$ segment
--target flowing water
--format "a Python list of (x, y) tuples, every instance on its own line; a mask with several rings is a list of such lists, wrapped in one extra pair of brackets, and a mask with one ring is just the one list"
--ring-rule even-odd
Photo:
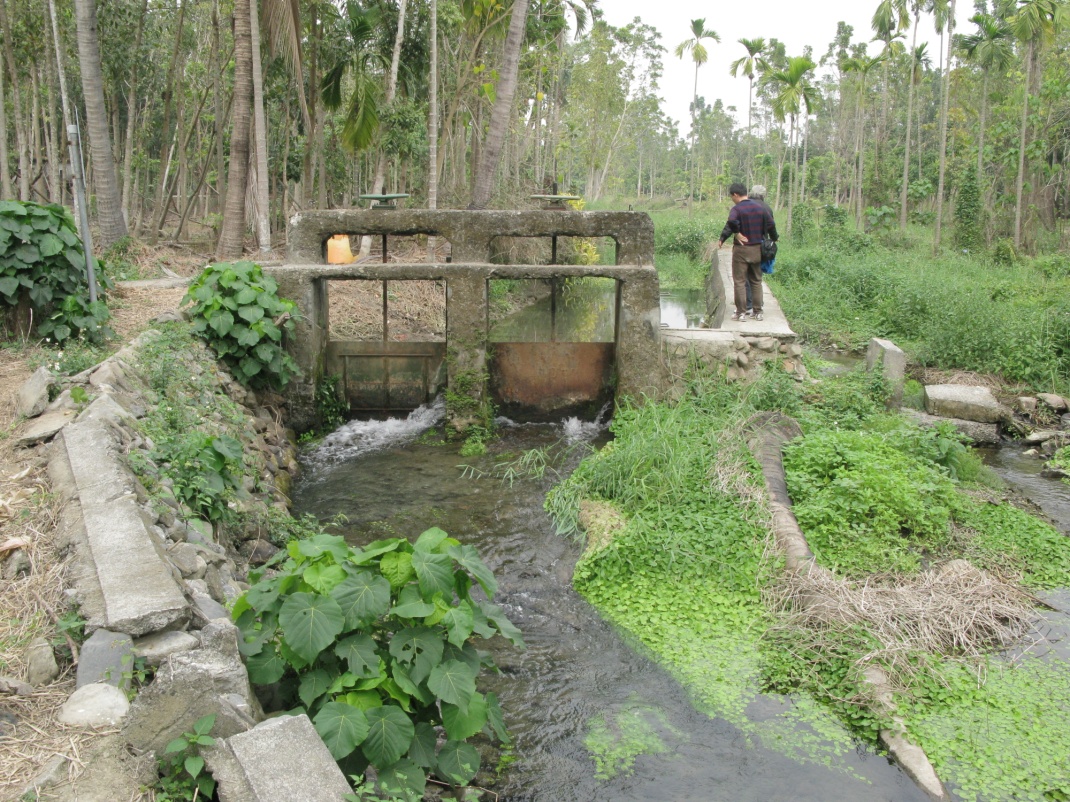
[[(723, 800), (727, 802), (923, 801), (925, 797), (899, 769), (862, 746), (841, 760), (841, 770), (802, 764), (752, 743), (731, 724), (704, 715), (691, 706), (687, 693), (666, 671), (638, 652), (570, 587), (570, 577), (581, 550), (573, 541), (559, 537), (541, 505), (553, 478), (516, 477), (510, 485), (493, 466), (527, 451), (561, 442), (600, 445), (606, 438), (602, 424), (572, 420), (554, 425), (511, 426), (505, 421), (492, 453), (480, 458), (460, 458), (457, 444), (442, 444), (434, 428), (442, 414), (441, 406), (419, 410), (407, 420), (347, 423), (306, 458), (306, 471), (295, 492), (297, 510), (328, 519), (342, 512), (348, 519), (342, 532), (355, 546), (388, 535), (413, 537), (433, 525), (476, 547), (501, 583), (497, 601), (523, 632), (528, 648), (522, 652), (503, 643), (494, 654), (502, 673), (481, 679), (484, 688), (498, 692), (515, 745), (516, 761), (504, 772), (497, 790), (502, 801), (538, 800), (546, 802), (648, 800)], [(637, 757), (632, 771), (598, 780), (595, 763), (583, 742), (600, 715), (606, 721), (642, 721), (655, 732), (665, 751)], [(776, 697), (760, 697), (754, 708), (782, 709), (784, 702)]]

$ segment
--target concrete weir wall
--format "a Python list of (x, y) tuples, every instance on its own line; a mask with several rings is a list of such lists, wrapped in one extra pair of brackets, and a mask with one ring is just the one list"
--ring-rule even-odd
[[(618, 330), (616, 368), (618, 394), (637, 398), (658, 393), (662, 386), (659, 284), (653, 264), (653, 225), (647, 214), (625, 212), (525, 211), (334, 210), (301, 212), (290, 220), (288, 263), (264, 269), (279, 283), (279, 294), (296, 302), (302, 314), (288, 348), (304, 374), (288, 388), (292, 425), (300, 430), (311, 420), (316, 382), (322, 377), (328, 334), (328, 282), (351, 279), (398, 280), (442, 280), (446, 281), (448, 380), (455, 389), (461, 375), (485, 375), (487, 340), (487, 281), (493, 279), (543, 279), (589, 276), (613, 278), (619, 283)], [(562, 265), (499, 265), (490, 263), (493, 241), (500, 237), (611, 237), (617, 244), (617, 265), (576, 266)], [(403, 236), (421, 234), (446, 238), (452, 245), (451, 263), (383, 263), (367, 261), (345, 265), (325, 265), (325, 241), (335, 234)], [(483, 384), (469, 391), (475, 402), (482, 402), (488, 389)]]

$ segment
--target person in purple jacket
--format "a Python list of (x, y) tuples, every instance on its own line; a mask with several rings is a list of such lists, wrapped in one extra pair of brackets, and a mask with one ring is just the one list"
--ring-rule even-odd
[(732, 257), (732, 269), (735, 311), (731, 320), (743, 322), (748, 319), (747, 306), (747, 289), (749, 283), (753, 305), (753, 320), (763, 321), (763, 305), (761, 263), (761, 246), (765, 235), (774, 241), (779, 239), (772, 215), (764, 204), (749, 199), (746, 187), (738, 182), (729, 186), (729, 193), (734, 203), (719, 239), (718, 250), (729, 237), (734, 237)]

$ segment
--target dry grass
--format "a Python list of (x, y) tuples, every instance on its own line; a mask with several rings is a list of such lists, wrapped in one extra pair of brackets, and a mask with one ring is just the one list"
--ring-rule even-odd
[(978, 568), (964, 560), (955, 560), (912, 577), (878, 576), (856, 581), (840, 580), (827, 571), (802, 571), (784, 576), (765, 591), (765, 603), (783, 616), (779, 629), (812, 632), (815, 642), (859, 626), (871, 634), (880, 645), (859, 659), (858, 666), (878, 665), (885, 668), (900, 687), (919, 670), (918, 654), (943, 655), (970, 659), (1015, 645), (1027, 633), (1035, 616), (1032, 598), (1010, 582)]
[(177, 310), (186, 291), (186, 287), (172, 288), (139, 288), (120, 286), (112, 293), (109, 306), (112, 316), (111, 325), (122, 342), (128, 341), (149, 327), (152, 319), (167, 311)]
[[(442, 341), (445, 336), (445, 289), (442, 282), (430, 281), (390, 281), (388, 287), (389, 340), (394, 341)], [(378, 281), (330, 281), (328, 287), (330, 332), (332, 339), (382, 340), (382, 283)]]

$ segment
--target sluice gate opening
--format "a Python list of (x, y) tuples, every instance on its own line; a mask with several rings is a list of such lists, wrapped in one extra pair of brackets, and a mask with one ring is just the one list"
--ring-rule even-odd
[[(658, 393), (661, 383), (659, 286), (653, 264), (653, 225), (648, 215), (634, 212), (401, 210), (395, 211), (341, 210), (301, 212), (291, 220), (288, 263), (266, 269), (279, 283), (281, 294), (296, 301), (302, 313), (288, 347), (303, 373), (287, 390), (296, 426), (314, 418), (316, 393), (324, 378), (337, 374), (352, 412), (396, 413), (417, 408), (446, 388), (448, 417), (458, 429), (479, 422), (472, 412), (493, 405), (499, 413), (520, 420), (546, 419), (568, 414), (591, 414), (619, 394), (637, 398)], [(434, 286), (434, 305), (442, 306), (441, 326), (400, 331), (399, 294), (417, 285)], [(365, 298), (374, 293), (378, 312), (358, 317), (382, 320), (377, 327), (354, 333), (343, 330), (347, 318), (339, 296), (359, 285)], [(339, 234), (348, 238), (353, 252), (360, 236), (367, 236), (378, 251), (346, 263), (328, 263), (328, 243)], [(450, 258), (443, 259), (439, 250), (428, 262), (426, 247), (399, 247), (396, 242), (423, 235), (448, 244)], [(612, 261), (616, 264), (553, 264), (581, 241), (587, 249), (585, 261)], [(525, 284), (533, 288), (524, 303), (498, 304), (505, 285), (512, 291)], [(516, 263), (525, 248), (547, 265)], [(589, 304), (581, 292), (592, 285), (600, 302)]]

